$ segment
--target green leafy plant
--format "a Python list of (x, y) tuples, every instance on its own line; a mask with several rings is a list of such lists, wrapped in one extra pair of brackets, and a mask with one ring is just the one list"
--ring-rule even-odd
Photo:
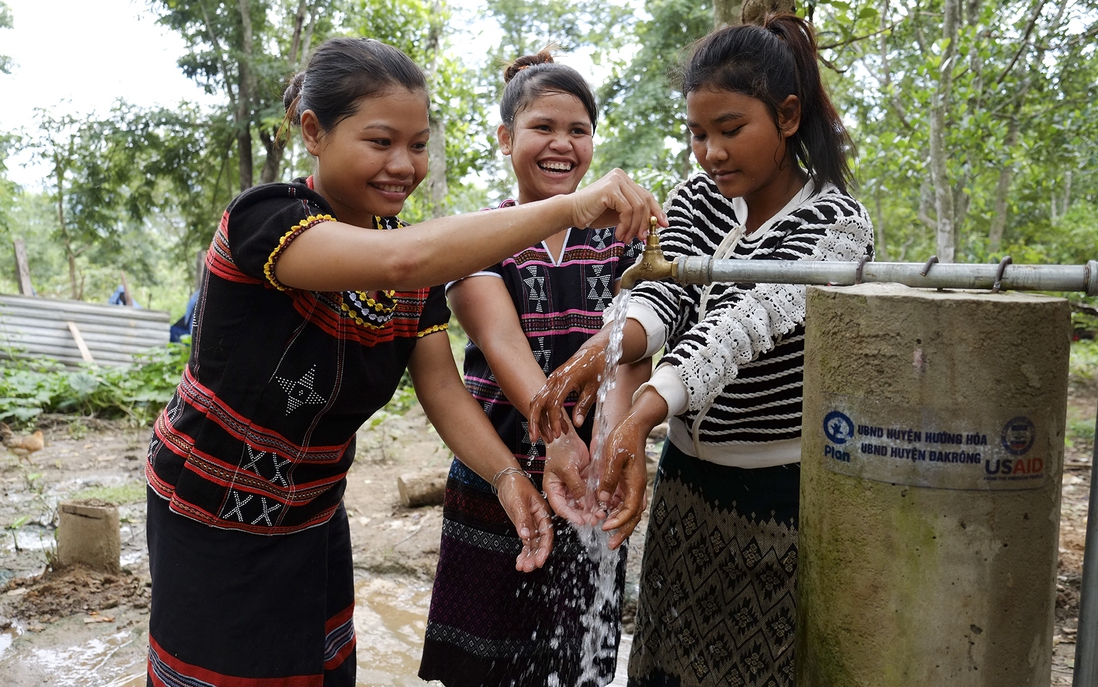
[(1065, 441), (1066, 445), (1070, 447), (1084, 447), (1093, 446), (1095, 435), (1095, 422), (1093, 417), (1086, 418), (1068, 419), (1067, 423)]
[(30, 519), (30, 515), (22, 515), (5, 528), (10, 532), (13, 540), (13, 544), (16, 552), (21, 551), (17, 534), (19, 529)]
[(1072, 385), (1088, 387), (1095, 384), (1098, 379), (1098, 341), (1092, 340), (1081, 340), (1072, 343), (1069, 366), (1069, 379)]
[[(42, 412), (51, 412), (95, 416), (111, 419), (125, 418), (140, 426), (149, 423), (170, 399), (181, 376), (190, 352), (190, 345), (172, 343), (137, 356), (134, 365), (107, 368), (91, 366), (70, 370), (51, 360), (13, 360), (0, 363), (0, 420), (26, 425)], [(80, 427), (73, 425), (70, 429), (74, 436), (80, 433)]]

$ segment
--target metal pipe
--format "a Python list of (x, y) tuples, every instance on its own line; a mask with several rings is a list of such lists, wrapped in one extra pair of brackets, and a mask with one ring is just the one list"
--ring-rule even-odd
[(756, 282), (831, 285), (851, 285), (864, 282), (889, 282), (925, 288), (991, 289), (1057, 291), (1081, 291), (1091, 296), (1098, 295), (1098, 261), (1090, 261), (1085, 265), (1037, 265), (938, 263), (932, 261), (923, 266), (917, 263), (902, 263), (760, 260), (717, 260), (707, 257), (676, 258), (672, 265), (672, 277), (681, 284), (708, 284), (714, 282)]
[(1098, 418), (1096, 418), (1096, 439), (1092, 455), (1088, 516), (1084, 547), (1084, 556), (1080, 587), (1080, 604), (1072, 685), (1076, 687), (1090, 687), (1098, 684), (1098, 554), (1090, 544), (1098, 541), (1098, 479), (1095, 479), (1094, 466), (1098, 464)]

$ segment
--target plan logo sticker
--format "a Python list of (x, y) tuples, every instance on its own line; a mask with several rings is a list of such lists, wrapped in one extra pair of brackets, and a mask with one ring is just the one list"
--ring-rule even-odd
[(1022, 455), (1029, 451), (1035, 440), (1035, 425), (1028, 417), (1020, 416), (1012, 419), (1006, 423), (1002, 430), (1001, 437), (1002, 444), (1006, 451), (1014, 455)]
[(837, 444), (844, 444), (850, 439), (854, 438), (854, 424), (848, 416), (839, 411), (832, 411), (825, 416), (823, 423), (824, 431), (828, 439)]

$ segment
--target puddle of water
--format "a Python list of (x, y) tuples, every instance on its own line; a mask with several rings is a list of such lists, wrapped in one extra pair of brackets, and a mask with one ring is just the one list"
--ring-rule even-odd
[[(355, 622), (357, 641), (357, 687), (421, 687), (441, 684), (436, 682), (424, 683), (417, 676), (429, 606), (431, 589), (430, 584), (383, 577), (370, 577), (357, 583)], [(143, 687), (146, 683), (144, 664), (120, 666), (111, 664), (112, 657), (120, 650), (136, 642), (144, 643), (145, 637), (125, 631), (87, 641), (81, 645), (59, 649), (33, 649), (27, 660), (39, 664), (50, 677), (51, 687)], [(618, 671), (613, 686), (625, 684), (625, 670), (631, 637), (623, 635), (618, 658)], [(0, 633), (0, 660), (5, 658), (20, 630), (13, 627)], [(107, 674), (125, 670), (125, 674), (104, 682), (105, 676), (96, 676), (100, 670)]]
[(361, 580), (356, 586), (355, 626), (357, 641), (357, 682), (360, 687), (421, 687), (425, 684), (417, 676), (429, 608), (431, 588), (428, 584), (399, 582), (382, 577)]
[[(138, 640), (132, 632), (124, 631), (107, 636), (94, 638), (80, 645), (61, 649), (33, 649), (28, 660), (41, 666), (50, 677), (52, 687), (83, 687), (90, 684), (103, 684), (95, 676), (101, 668), (107, 665), (116, 652)], [(111, 683), (120, 685), (143, 684), (143, 682), (133, 683), (133, 674)], [(126, 670), (132, 670), (134, 666), (126, 666)]]
[(3, 659), (6, 652), (12, 645), (18, 633), (14, 627), (0, 632), (0, 659)]
[(5, 548), (9, 551), (15, 551), (17, 543), (20, 550), (43, 550), (52, 548), (57, 545), (53, 529), (44, 527), (35, 523), (28, 523), (13, 532), (9, 532), (4, 536)]
[[(418, 687), (442, 685), (437, 682), (425, 683), (417, 677), (430, 601), (431, 585), (381, 577), (375, 577), (359, 581), (356, 586), (355, 624), (357, 640), (357, 687)], [(632, 637), (623, 633), (619, 647), (616, 676), (610, 687), (623, 687), (626, 683), (626, 672)], [(125, 684), (116, 687), (139, 687)]]

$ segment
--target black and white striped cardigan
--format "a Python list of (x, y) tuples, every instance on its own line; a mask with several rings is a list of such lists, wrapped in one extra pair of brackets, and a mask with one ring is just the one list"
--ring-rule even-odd
[[(670, 440), (689, 454), (726, 465), (761, 467), (799, 461), (804, 354), (805, 285), (746, 283), (683, 286), (672, 282), (639, 282), (632, 294), (629, 317), (639, 320), (649, 335), (649, 354), (667, 346), (651, 383), (666, 398), (684, 395), (668, 404), (678, 414), (670, 420)], [(863, 204), (829, 184), (813, 195), (812, 182), (779, 213), (748, 236), (740, 236), (747, 206), (742, 199), (724, 198), (708, 175), (698, 174), (674, 189), (666, 205), (670, 224), (659, 236), (666, 258), (702, 255), (744, 260), (825, 260), (858, 261), (873, 252), (873, 228)]]

